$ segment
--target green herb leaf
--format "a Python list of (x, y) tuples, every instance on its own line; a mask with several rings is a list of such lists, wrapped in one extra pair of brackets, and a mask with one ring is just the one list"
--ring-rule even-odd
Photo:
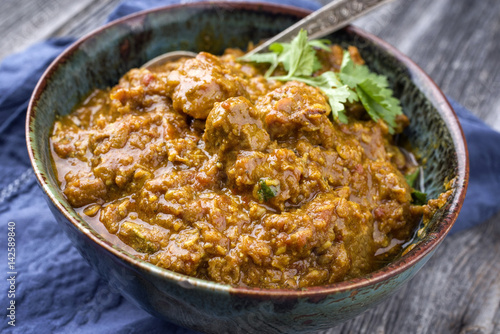
[[(323, 68), (323, 65), (322, 64), (317, 57), (314, 58), (313, 69), (313, 73), (314, 73)], [(331, 73), (333, 73), (332, 71)]]
[(272, 53), (266, 53), (254, 54), (250, 56), (244, 56), (238, 59), (242, 61), (261, 63), (270, 63), (271, 65), (265, 75), (267, 77), (271, 75), (279, 64), (278, 57), (278, 53), (274, 53), (270, 52)]
[(386, 77), (382, 75), (379, 75), (370, 71), (366, 65), (358, 65), (352, 60), (348, 51), (344, 50), (343, 59), (339, 75), (343, 83), (354, 89), (356, 85), (366, 80), (366, 79), (370, 79), (378, 86), (383, 88), (387, 88), (389, 84)]
[(323, 49), (324, 51), (331, 52), (331, 50), (329, 46), (327, 46), (331, 44), (331, 41), (327, 39), (315, 39), (317, 40), (313, 40), (309, 41), (309, 45), (312, 47), (320, 49)]
[[(361, 101), (367, 112), (374, 121), (381, 119), (387, 123), (391, 134), (396, 126), (395, 120), (396, 116), (402, 113), (399, 101), (392, 96), (393, 92), (388, 88), (389, 84), (386, 77), (372, 72), (365, 65), (356, 65), (352, 60), (348, 51), (344, 51), (343, 61), (340, 72), (337, 74), (330, 71), (324, 73), (317, 77), (311, 76), (322, 67), (314, 48), (330, 51), (327, 40), (319, 40), (307, 41), (307, 31), (301, 30), (291, 43), (273, 43), (269, 48), (271, 53), (255, 54), (251, 56), (244, 56), (239, 60), (270, 63), (270, 67), (264, 76), (270, 79), (284, 81), (296, 80), (318, 88), (326, 95), (331, 108), (333, 118), (347, 124), (347, 117), (345, 113), (345, 102)], [(270, 77), (275, 70), (281, 64), (287, 75)]]
[(262, 63), (276, 63), (279, 56), (275, 53), (259, 53), (249, 56), (244, 56), (238, 59), (251, 62)]
[(316, 57), (316, 53), (314, 49), (308, 44), (307, 36), (307, 32), (305, 30), (301, 29), (297, 36), (292, 41), (290, 44), (289, 55), (289, 68), (284, 67), (288, 72), (288, 77), (297, 76), (310, 76), (313, 74), (314, 60)]
[[(270, 67), (266, 73), (265, 76), (272, 80), (287, 81), (296, 80), (318, 88), (323, 92), (328, 99), (332, 112), (333, 117), (345, 123), (347, 122), (347, 118), (344, 112), (345, 109), (344, 104), (347, 100), (357, 100), (357, 95), (345, 85), (341, 83), (336, 74), (330, 71), (324, 73), (317, 77), (312, 77), (313, 73), (322, 68), (322, 65), (317, 57), (314, 48), (318, 48), (330, 52), (331, 51), (327, 44), (331, 42), (327, 40), (319, 40), (307, 41), (307, 33), (305, 30), (301, 30), (291, 43), (272, 43), (269, 48), (273, 52), (241, 57), (241, 61), (265, 62), (269, 63)], [(280, 63), (288, 75), (281, 76), (269, 77), (274, 71)]]
[(414, 187), (415, 182), (419, 174), (420, 170), (418, 167), (413, 173), (405, 175), (406, 180), (410, 187)]
[(427, 194), (419, 191), (417, 190), (413, 190), (412, 195), (411, 193), (412, 199), (414, 204), (419, 205), (425, 205), (427, 202)]
[(270, 69), (266, 73), (266, 77), (272, 74), (278, 65), (281, 64), (287, 73), (287, 77), (298, 76), (311, 76), (315, 71), (319, 69), (321, 65), (317, 59), (314, 47), (325, 49), (330, 51), (324, 40), (318, 40), (309, 42), (307, 39), (307, 32), (302, 29), (291, 43), (274, 43), (269, 46), (270, 53), (265, 53), (255, 54), (248, 56), (244, 56), (238, 59), (242, 61), (259, 62), (257, 63), (266, 62), (271, 64)]
[(357, 92), (361, 102), (370, 116), (375, 121), (381, 119), (387, 123), (389, 127), (389, 131), (392, 135), (396, 126), (395, 120), (397, 115), (401, 114), (402, 112), (399, 102), (396, 98), (392, 97), (392, 90), (384, 88), (383, 89), (370, 79), (369, 78), (357, 85)]
[[(290, 68), (290, 56), (291, 44), (289, 43), (274, 43), (270, 46), (270, 50), (274, 52), (278, 55), (277, 62), (276, 66), (280, 64), (281, 63), (284, 69), (288, 72)], [(268, 72), (266, 72), (266, 76), (273, 74)]]
[[(393, 92), (388, 87), (387, 77), (371, 72), (367, 66), (363, 65), (356, 65), (352, 60), (348, 51), (344, 51), (343, 61), (339, 75), (341, 81), (356, 93), (367, 112), (374, 121), (381, 119), (387, 123), (390, 133), (394, 133), (394, 129), (396, 126), (395, 119), (397, 115), (402, 114), (402, 111), (399, 100), (393, 97)], [(349, 102), (356, 101), (352, 93), (349, 98)]]
[(290, 45), (290, 43), (274, 43), (269, 46), (269, 50), (277, 54), (279, 54), (285, 51), (285, 46), (289, 47)]
[(271, 184), (272, 181), (266, 178), (261, 178), (258, 183), (259, 185), (259, 190), (257, 191), (259, 198), (259, 200), (263, 201), (267, 201), (273, 198), (278, 194), (280, 190), (279, 187), (279, 183), (277, 186)]
[(343, 123), (348, 123), (347, 117), (345, 113), (345, 108), (344, 104), (348, 99), (350, 95), (350, 89), (346, 86), (342, 86), (335, 88), (328, 88), (326, 87), (320, 88), (325, 94), (328, 97), (332, 112), (332, 116), (336, 119)]

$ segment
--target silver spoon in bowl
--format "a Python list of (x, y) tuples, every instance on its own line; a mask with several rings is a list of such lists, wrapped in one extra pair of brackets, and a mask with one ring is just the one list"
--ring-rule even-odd
[[(306, 30), (310, 39), (314, 39), (322, 37), (331, 33), (345, 26), (350, 22), (355, 19), (380, 6), (394, 0), (334, 0), (307, 16), (298, 22), (267, 41), (259, 45), (247, 53), (247, 55), (255, 54), (267, 49), (272, 43), (279, 42), (290, 42), (298, 33), (302, 29)], [(168, 62), (177, 60), (183, 57), (191, 58), (196, 57), (197, 53), (181, 50), (165, 53), (152, 59), (143, 65), (142, 68), (150, 69)]]

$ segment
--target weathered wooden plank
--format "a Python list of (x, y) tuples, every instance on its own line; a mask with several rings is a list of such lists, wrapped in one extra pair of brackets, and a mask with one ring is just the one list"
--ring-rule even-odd
[(86, 34), (105, 23), (109, 14), (122, 0), (102, 0), (100, 1), (96, 1), (84, 8), (58, 29), (53, 32), (52, 36), (69, 36), (80, 37)]
[(500, 131), (500, 69), (498, 62), (500, 51), (498, 40), (500, 33), (500, 2), (495, 0), (476, 1), (430, 0), (411, 1), (407, 0), (398, 0), (357, 21), (356, 24), (380, 36), (408, 55), (428, 73), (448, 95), (456, 99), (495, 128)]
[(95, 0), (83, 0), (77, 1), (55, 0), (51, 1), (47, 0), (34, 1), (26, 0), (4, 0), (2, 3), (2, 9), (0, 12), (0, 31), (4, 32), (5, 36), (2, 41), (2, 46), (0, 49), (0, 59), (10, 53), (19, 51), (31, 44), (35, 42), (48, 37), (60, 26), (64, 24), (87, 5), (92, 4)]
[(0, 50), (0, 60), (7, 55), (21, 50), (37, 41), (50, 37), (64, 34), (78, 37), (94, 29), (98, 26), (102, 24), (109, 13), (119, 2), (119, 0), (81, 0), (77, 1), (59, 0), (3, 0), (1, 5), (0, 16), (0, 30), (4, 36), (2, 38)]

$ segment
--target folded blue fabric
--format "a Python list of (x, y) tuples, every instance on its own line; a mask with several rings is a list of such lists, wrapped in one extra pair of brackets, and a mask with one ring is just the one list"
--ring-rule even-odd
[[(49, 63), (72, 42), (72, 38), (61, 38), (46, 41), (35, 45), (23, 52), (6, 58), (0, 65), (0, 174), (0, 238), (7, 238), (9, 220), (15, 223), (16, 253), (15, 269), (17, 273), (15, 286), (16, 326), (12, 328), (4, 315), (0, 327), (3, 332), (39, 333), (194, 333), (189, 330), (155, 319), (126, 300), (114, 291), (93, 272), (70, 243), (69, 239), (62, 232), (48, 209), (40, 189), (36, 185), (25, 147), (24, 131), (25, 113), (30, 96), (38, 80)], [(470, 181), (466, 200), (453, 232), (474, 226), (488, 219), (500, 209), (500, 134), (490, 128), (455, 101), (450, 102), (459, 116), (468, 143), (470, 155)], [(131, 0), (123, 2), (109, 17), (113, 19), (141, 10), (177, 2), (156, 0)], [(7, 295), (6, 277), (1, 278), (0, 305), (4, 313), (11, 299)], [(315, 10), (320, 5), (312, 1), (289, 0), (272, 2), (296, 5)], [(7, 259), (7, 247), (0, 247), (0, 258)], [(2, 272), (8, 272), (6, 264)]]

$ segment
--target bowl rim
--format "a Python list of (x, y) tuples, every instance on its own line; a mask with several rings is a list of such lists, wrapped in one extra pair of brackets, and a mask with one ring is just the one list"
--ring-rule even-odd
[(401, 274), (432, 253), (449, 232), (456, 220), (464, 200), (469, 178), (469, 167), (468, 150), (463, 131), (456, 115), (442, 91), (428, 75), (406, 55), (378, 37), (351, 25), (345, 28), (348, 32), (361, 37), (373, 43), (395, 58), (407, 68), (413, 80), (418, 79), (429, 88), (427, 97), (432, 94), (433, 104), (449, 130), (457, 155), (457, 177), (453, 201), (447, 206), (447, 213), (440, 223), (436, 231), (430, 233), (408, 253), (384, 267), (365, 276), (327, 285), (315, 286), (299, 290), (287, 289), (269, 289), (249, 287), (237, 287), (192, 277), (162, 268), (134, 257), (123, 249), (119, 249), (108, 242), (93, 228), (89, 228), (73, 217), (55, 197), (50, 186), (37, 165), (37, 160), (40, 160), (39, 153), (34, 148), (34, 123), (37, 103), (52, 75), (64, 61), (76, 51), (81, 44), (101, 34), (108, 28), (142, 19), (152, 13), (187, 8), (207, 9), (219, 7), (276, 13), (299, 17), (303, 17), (309, 14), (310, 10), (292, 6), (272, 3), (220, 1), (216, 2), (203, 2), (169, 5), (137, 12), (106, 24), (81, 37), (62, 52), (47, 68), (37, 83), (29, 102), (26, 118), (26, 142), (31, 164), (39, 184), (52, 203), (77, 230), (95, 244), (131, 266), (150, 273), (158, 278), (168, 280), (173, 283), (186, 284), (214, 292), (225, 293), (242, 297), (250, 297), (262, 299), (270, 299), (323, 298), (330, 294), (343, 293), (364, 288), (371, 285), (382, 284), (394, 277)]

